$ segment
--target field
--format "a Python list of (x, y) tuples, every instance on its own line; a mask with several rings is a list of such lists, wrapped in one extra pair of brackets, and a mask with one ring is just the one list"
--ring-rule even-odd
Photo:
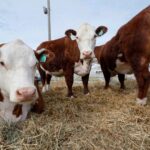
[(30, 113), (28, 118), (25, 122), (21, 122), (17, 124), (13, 124), (9, 125), (5, 124), (0, 125), (0, 149), (9, 150), (150, 150), (150, 94), (148, 95), (149, 99), (148, 105), (144, 107), (135, 105), (135, 100), (137, 92), (136, 82), (132, 80), (126, 80), (126, 91), (119, 90), (119, 86), (118, 82), (114, 82), (110, 89), (104, 91), (103, 87), (104, 83), (98, 80), (90, 81), (89, 85), (91, 93), (90, 95), (84, 96), (82, 92), (82, 84), (75, 84), (73, 88), (75, 94), (78, 98), (70, 99), (65, 97), (66, 93), (66, 87), (63, 80), (58, 80), (57, 83), (55, 82), (52, 83), (50, 92), (43, 95), (46, 103), (46, 107), (44, 112), (40, 115), (34, 113)]

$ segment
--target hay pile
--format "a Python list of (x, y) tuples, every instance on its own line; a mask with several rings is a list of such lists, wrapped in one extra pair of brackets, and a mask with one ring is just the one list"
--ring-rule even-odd
[(139, 150), (150, 150), (150, 94), (149, 97), (149, 102), (147, 106), (143, 107), (135, 105), (135, 99), (137, 91), (136, 85), (135, 81), (126, 81), (126, 90), (124, 91), (119, 90), (119, 84), (117, 83), (113, 84), (111, 88), (107, 90), (107, 91), (103, 89), (103, 84), (98, 81), (89, 83), (91, 94), (85, 97), (82, 93), (82, 85), (74, 85), (74, 92), (77, 98), (69, 100), (65, 97), (66, 93), (66, 87), (63, 81), (59, 81), (58, 80), (59, 84), (53, 83), (50, 93), (44, 94), (44, 97), (46, 104), (45, 112), (40, 115), (31, 113), (26, 121), (16, 124), (10, 125), (10, 126), (6, 124), (0, 125), (0, 149), (15, 150), (17, 149), (22, 150), (78, 150)]

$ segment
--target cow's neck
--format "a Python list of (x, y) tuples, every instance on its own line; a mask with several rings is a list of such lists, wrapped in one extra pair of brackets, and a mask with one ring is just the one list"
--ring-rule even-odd
[(85, 60), (80, 61), (82, 60), (78, 61), (80, 62), (75, 63), (74, 71), (77, 75), (82, 76), (84, 76), (90, 73), (91, 67), (91, 62), (93, 62), (89, 59), (85, 59)]

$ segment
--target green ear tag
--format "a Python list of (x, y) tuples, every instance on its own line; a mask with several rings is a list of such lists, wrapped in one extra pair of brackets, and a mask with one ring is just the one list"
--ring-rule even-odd
[(72, 33), (70, 36), (71, 40), (76, 40), (76, 38)]
[(99, 34), (99, 36), (101, 36), (105, 33), (101, 30)]
[(47, 58), (45, 54), (42, 54), (40, 58), (40, 62), (46, 62), (46, 58)]

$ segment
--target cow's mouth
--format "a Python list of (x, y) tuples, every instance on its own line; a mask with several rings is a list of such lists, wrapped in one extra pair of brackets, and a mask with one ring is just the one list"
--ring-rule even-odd
[(79, 62), (81, 62), (82, 65), (85, 60), (87, 61), (90, 62), (92, 61), (92, 58), (85, 58), (87, 59), (83, 58), (85, 59), (80, 59)]
[(92, 59), (92, 56), (84, 56), (83, 59)]
[(18, 104), (30, 104), (34, 103), (37, 98), (36, 96), (31, 97), (33, 98), (29, 97), (23, 97), (25, 98), (21, 97), (17, 98), (14, 100), (9, 100), (12, 102)]

